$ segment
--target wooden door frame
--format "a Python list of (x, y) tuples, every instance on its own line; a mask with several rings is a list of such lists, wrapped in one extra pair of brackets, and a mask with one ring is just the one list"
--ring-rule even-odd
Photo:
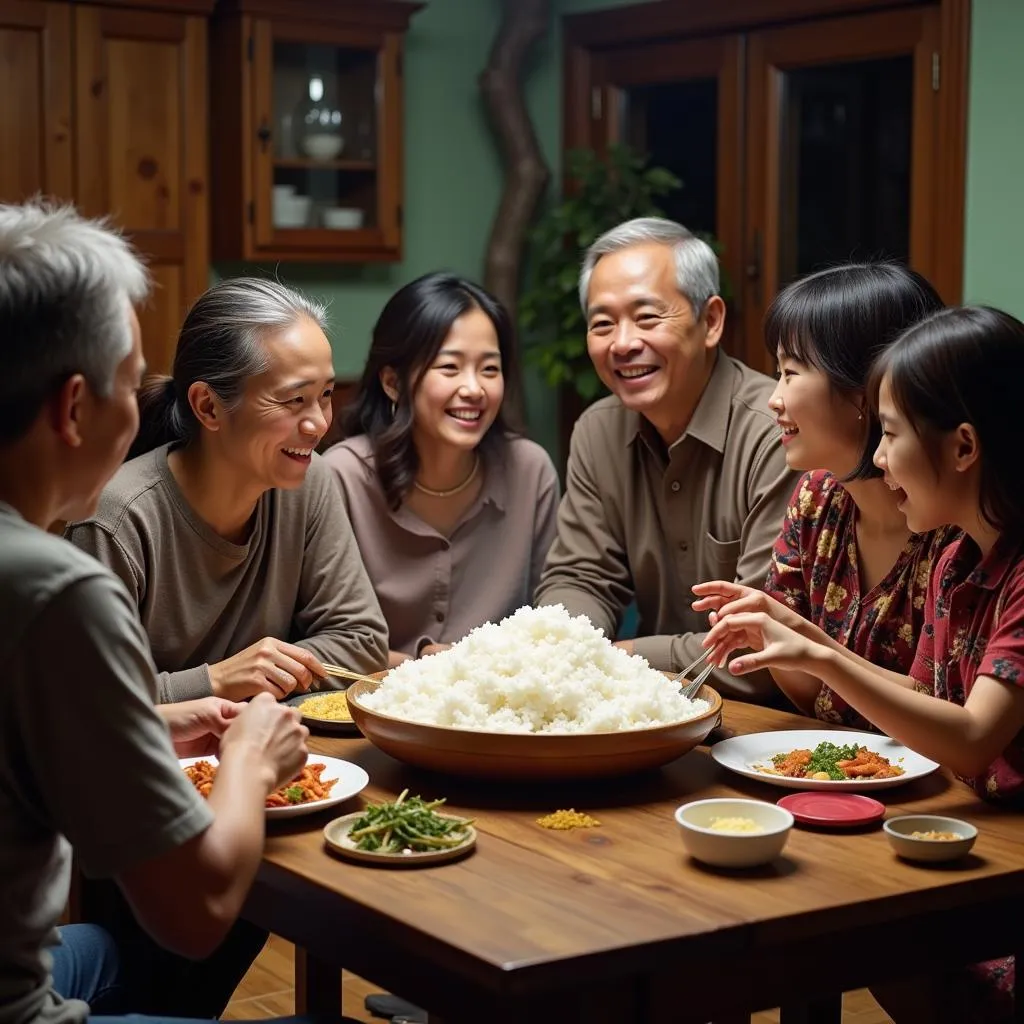
[(971, 0), (719, 0), (714, 4), (695, 4), (687, 0), (655, 0), (651, 2), (568, 16), (563, 19), (563, 151), (592, 146), (596, 131), (608, 131), (600, 122), (607, 114), (600, 104), (592, 104), (595, 83), (601, 79), (605, 51), (652, 41), (682, 40), (715, 34), (755, 31), (801, 22), (911, 6), (932, 6), (939, 10), (939, 49), (941, 84), (938, 96), (937, 152), (943, 155), (935, 170), (936, 209), (941, 211), (933, 226), (933, 283), (948, 303), (962, 301), (968, 86)]

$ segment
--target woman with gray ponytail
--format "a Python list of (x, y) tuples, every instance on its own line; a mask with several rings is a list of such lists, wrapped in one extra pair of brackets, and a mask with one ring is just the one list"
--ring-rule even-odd
[(322, 307), (278, 282), (243, 277), (223, 281), (202, 295), (187, 315), (178, 340), (172, 375), (150, 379), (140, 393), (140, 429), (129, 459), (106, 488), (93, 518), (68, 526), (67, 538), (118, 573), (136, 599), (159, 672), (160, 700), (170, 703), (210, 694), (238, 701), (265, 691), (279, 699), (325, 683), (325, 660), (362, 672), (386, 667), (387, 629), (330, 472), (314, 452), (330, 425), (334, 373)]

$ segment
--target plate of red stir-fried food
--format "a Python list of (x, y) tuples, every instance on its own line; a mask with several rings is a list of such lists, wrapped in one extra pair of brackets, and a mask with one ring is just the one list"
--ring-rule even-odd
[[(266, 802), (267, 817), (289, 817), (316, 812), (343, 802), (361, 792), (369, 782), (368, 774), (358, 765), (340, 759), (309, 753), (306, 765), (297, 776), (270, 794)], [(215, 784), (218, 761), (215, 756), (179, 758), (180, 766), (202, 796), (208, 797)]]
[(729, 770), (786, 788), (809, 790), (820, 789), (860, 790), (892, 787), (923, 777), (937, 770), (938, 764), (888, 737), (870, 733), (846, 731), (796, 730), (739, 736), (721, 741), (711, 748), (712, 757)]

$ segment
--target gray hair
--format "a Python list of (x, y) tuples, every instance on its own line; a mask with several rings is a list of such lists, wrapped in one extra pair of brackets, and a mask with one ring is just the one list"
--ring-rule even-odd
[(141, 420), (139, 434), (129, 454), (135, 456), (175, 440), (189, 440), (198, 435), (199, 425), (189, 402), (188, 394), (192, 383), (205, 382), (230, 411), (241, 401), (247, 379), (265, 371), (270, 361), (264, 343), (266, 336), (286, 329), (302, 319), (309, 319), (327, 333), (326, 307), (275, 280), (247, 277), (225, 279), (207, 290), (190, 309), (179, 333), (172, 376), (150, 378), (140, 394)]
[(96, 394), (110, 396), (117, 367), (131, 350), (132, 338), (128, 307), (145, 299), (150, 287), (147, 270), (128, 242), (104, 220), (86, 220), (71, 206), (56, 205), (37, 199), (18, 205), (0, 205), (0, 410), (0, 443), (17, 439), (29, 428), (50, 391), (72, 375), (81, 372)]
[(632, 247), (647, 244), (660, 244), (672, 247), (676, 270), (676, 284), (679, 291), (691, 304), (695, 317), (699, 317), (708, 300), (719, 293), (719, 267), (716, 255), (710, 245), (683, 226), (671, 220), (653, 217), (631, 219), (604, 233), (587, 249), (583, 261), (579, 281), (579, 299), (585, 315), (587, 311), (589, 284), (595, 266), (601, 257)]

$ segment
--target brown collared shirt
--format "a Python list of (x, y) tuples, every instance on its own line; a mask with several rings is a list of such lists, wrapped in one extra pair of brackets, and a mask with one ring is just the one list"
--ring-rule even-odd
[[(761, 589), (797, 476), (786, 467), (778, 429), (767, 405), (774, 381), (722, 353), (686, 430), (667, 450), (650, 423), (612, 396), (597, 402), (580, 417), (572, 436), (565, 495), (559, 509), (557, 533), (534, 598), (537, 605), (563, 604), (571, 614), (583, 614), (614, 639), (629, 601), (636, 599), (640, 621), (634, 650), (656, 668), (678, 672), (701, 654), (707, 616), (692, 611), (692, 584), (721, 578)], [(725, 695), (747, 700), (775, 697), (775, 686), (767, 672), (738, 677), (717, 669), (710, 682)]]
[(324, 461), (334, 469), (361, 554), (388, 625), (391, 649), (414, 656), (428, 643), (453, 643), (486, 621), (498, 621), (519, 607), (529, 604), (555, 530), (559, 493), (557, 476), (550, 458), (539, 445), (524, 438), (512, 438), (484, 458), (482, 491), (447, 537), (435, 530), (404, 505), (394, 512), (389, 508), (377, 475), (369, 438), (363, 435), (337, 443), (324, 456)]

